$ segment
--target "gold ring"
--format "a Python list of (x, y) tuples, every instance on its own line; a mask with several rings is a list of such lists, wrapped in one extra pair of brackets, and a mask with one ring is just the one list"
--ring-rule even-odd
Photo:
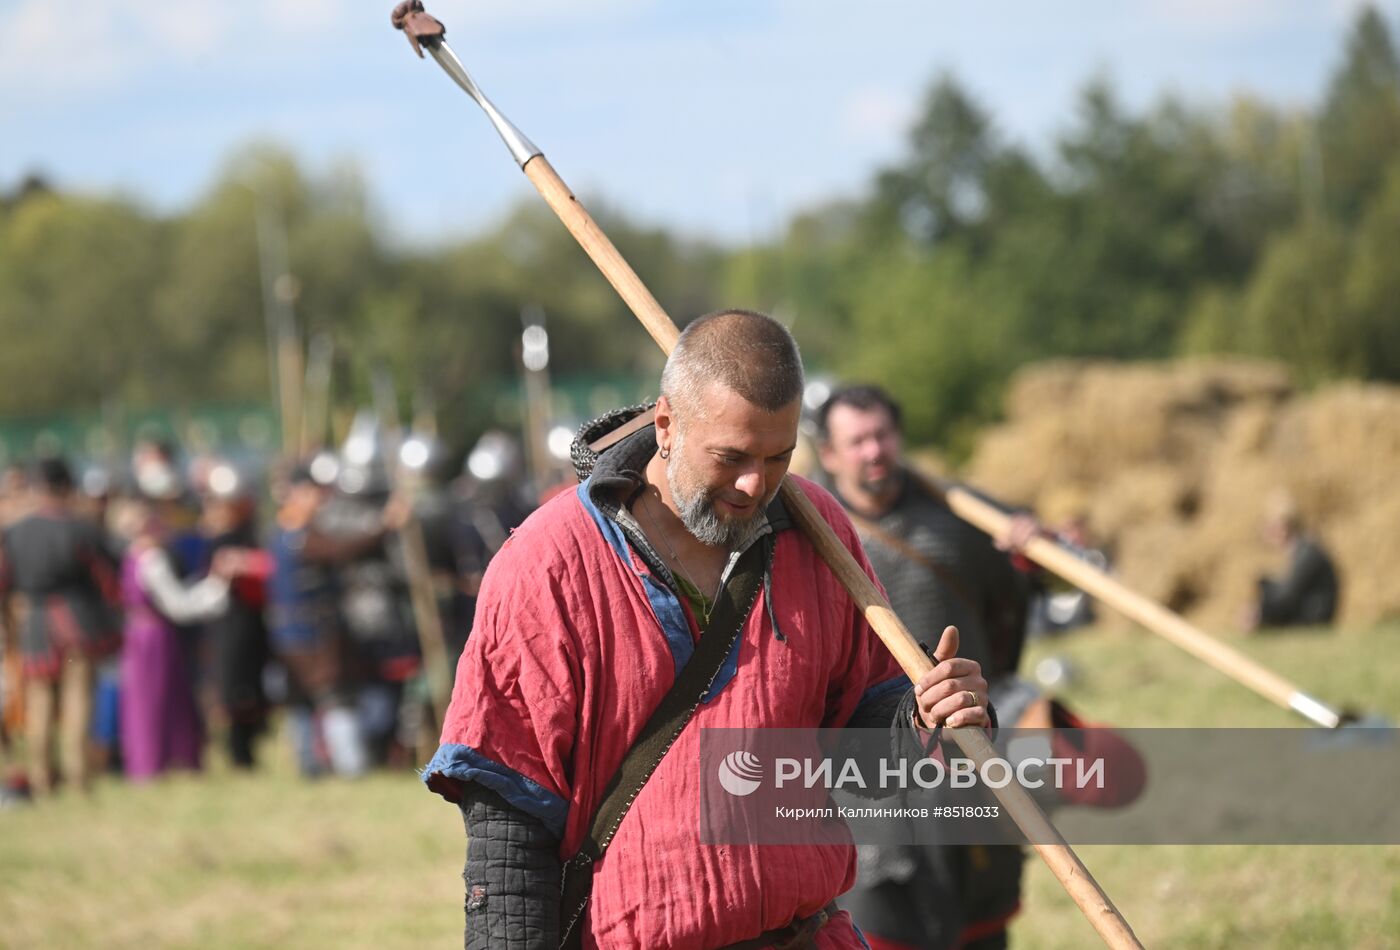
[(979, 705), (979, 701), (978, 696), (975, 691), (968, 690), (966, 692), (971, 701), (970, 705), (975, 706)]

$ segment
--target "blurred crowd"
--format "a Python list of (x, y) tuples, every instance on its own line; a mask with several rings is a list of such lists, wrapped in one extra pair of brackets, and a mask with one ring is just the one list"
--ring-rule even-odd
[[(254, 769), (272, 748), (263, 739), (279, 724), (302, 776), (352, 775), (422, 761), (437, 739), (424, 660), (423, 619), (415, 615), (410, 586), (431, 590), (446, 657), (454, 663), (470, 630), (477, 588), (488, 560), (532, 508), (521, 493), (521, 453), (513, 437), (487, 432), (459, 471), (431, 437), (389, 446), (373, 421), (359, 420), (344, 450), (262, 467), (182, 450), (161, 440), (137, 443), (127, 470), (75, 465), (57, 454), (10, 466), (0, 476), (0, 765), (4, 803), (22, 802), (64, 789), (88, 789), (103, 772), (142, 782), (171, 770), (200, 770), (214, 748), (236, 769)], [(419, 555), (404, 552), (410, 526)]]

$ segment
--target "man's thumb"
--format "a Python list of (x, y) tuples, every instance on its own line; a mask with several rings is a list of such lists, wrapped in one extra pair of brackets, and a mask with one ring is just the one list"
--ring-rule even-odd
[(944, 629), (935, 653), (936, 662), (943, 662), (957, 655), (960, 644), (959, 630), (954, 626), (950, 625)]

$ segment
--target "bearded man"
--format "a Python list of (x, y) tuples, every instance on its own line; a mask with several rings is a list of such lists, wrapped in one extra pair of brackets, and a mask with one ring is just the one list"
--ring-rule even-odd
[[(890, 727), (910, 686), (831, 571), (789, 519), (777, 496), (797, 440), (803, 372), (796, 344), (784, 327), (760, 313), (727, 310), (694, 320), (682, 334), (662, 373), (660, 398), (646, 418), (623, 412), (581, 431), (574, 455), (583, 483), (546, 504), (515, 531), (486, 572), (438, 753), (423, 773), (428, 786), (461, 807), (467, 827), (466, 947), (556, 948), (564, 937), (583, 946), (655, 948), (865, 947), (853, 922), (831, 902), (855, 880), (855, 853), (848, 838), (817, 846), (704, 845), (700, 839), (699, 730), (712, 727), (787, 728)], [(949, 628), (937, 655), (942, 661), (915, 688), (918, 714), (926, 726), (987, 726), (986, 686), (976, 662), (955, 657), (957, 632)], [(793, 477), (868, 572), (855, 532), (836, 501), (820, 487)], [(651, 770), (636, 774), (634, 753), (653, 747)], [(710, 662), (691, 700), (673, 701)]]
[[(1041, 530), (1037, 520), (1023, 513), (1012, 517), (1005, 536), (994, 540), (952, 513), (941, 490), (918, 475), (904, 460), (900, 406), (877, 385), (854, 385), (834, 391), (819, 412), (820, 460), (840, 501), (850, 511), (895, 610), (916, 638), (929, 647), (948, 622), (959, 627), (963, 655), (980, 663), (1003, 724), (1038, 729), (1083, 728), (1087, 724), (1017, 674), (1031, 589), (1030, 564), (1018, 552)], [(1022, 849), (1013, 845), (861, 846), (859, 881), (839, 903), (862, 921), (871, 950), (1003, 950), (1008, 944), (1007, 927), (1020, 908)], [(1109, 785), (1100, 795), (1064, 791), (1056, 803), (1116, 807), (1136, 799), (1145, 777), (1137, 753), (1109, 729), (1085, 730), (1073, 741), (1057, 733), (1051, 741), (1056, 756), (1104, 760), (1109, 766)]]

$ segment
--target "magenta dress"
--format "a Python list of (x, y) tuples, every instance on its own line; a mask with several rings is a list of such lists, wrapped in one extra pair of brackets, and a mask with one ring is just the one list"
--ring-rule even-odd
[(204, 732), (194, 694), (189, 657), (178, 628), (158, 613), (137, 579), (137, 558), (129, 554), (122, 563), (121, 592), (125, 613), (124, 639), (121, 660), (121, 745), (126, 775), (132, 780), (146, 780), (168, 769), (200, 769)]

